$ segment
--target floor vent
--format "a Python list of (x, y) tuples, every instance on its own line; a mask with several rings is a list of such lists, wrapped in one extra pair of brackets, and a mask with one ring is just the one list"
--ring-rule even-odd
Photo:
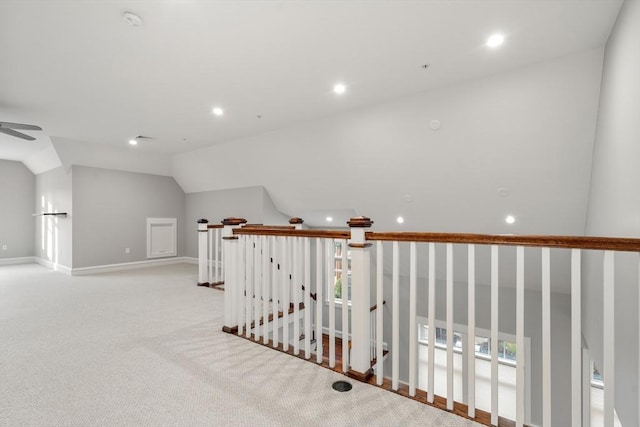
[(346, 392), (351, 390), (353, 385), (346, 381), (342, 381), (337, 381), (332, 384), (332, 388), (337, 391), (342, 392)]

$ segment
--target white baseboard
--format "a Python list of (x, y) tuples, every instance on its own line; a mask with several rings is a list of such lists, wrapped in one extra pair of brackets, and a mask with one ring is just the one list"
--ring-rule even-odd
[(196, 257), (183, 257), (185, 263), (193, 264), (198, 265), (199, 263), (199, 259)]
[(0, 259), (0, 266), (11, 265), (26, 264), (35, 263), (36, 261), (35, 257), (31, 256), (27, 257), (23, 257), (9, 258)]
[(36, 257), (35, 262), (41, 265), (54, 270), (68, 275), (72, 275), (72, 270), (70, 267), (66, 266), (56, 263), (52, 263), (51, 261), (41, 258)]
[(171, 257), (173, 258), (157, 259), (133, 262), (104, 265), (76, 268), (71, 269), (71, 275), (76, 276), (80, 275), (97, 274), (110, 272), (121, 271), (158, 266), (185, 263), (192, 263), (190, 258), (186, 257)]

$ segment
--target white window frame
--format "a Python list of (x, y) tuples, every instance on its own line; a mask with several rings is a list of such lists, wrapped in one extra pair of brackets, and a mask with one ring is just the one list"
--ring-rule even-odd
[[(530, 424), (531, 414), (531, 338), (525, 335), (524, 339), (525, 347), (524, 351), (525, 361), (525, 419), (527, 424)], [(416, 330), (419, 345), (427, 346), (429, 342), (420, 338), (420, 328), (424, 325), (428, 325), (428, 318), (417, 316), (416, 319), (417, 326)], [(468, 334), (466, 325), (454, 323), (453, 327), (453, 331), (462, 335), (462, 339), (466, 344)], [(514, 335), (498, 332), (498, 340), (506, 341), (515, 343), (518, 338)], [(487, 337), (491, 337), (491, 331), (476, 327), (475, 330), (475, 336)], [(516, 369), (516, 364), (504, 359), (498, 358), (498, 363)], [(489, 355), (479, 354), (474, 351), (474, 356), (478, 359), (490, 361), (492, 357)], [(435, 327), (446, 329), (446, 321), (435, 320)], [(446, 350), (446, 345), (435, 343), (435, 347), (441, 350)], [(454, 348), (453, 351), (462, 355), (462, 350)], [(449, 338), (449, 331), (447, 331), (447, 338)]]

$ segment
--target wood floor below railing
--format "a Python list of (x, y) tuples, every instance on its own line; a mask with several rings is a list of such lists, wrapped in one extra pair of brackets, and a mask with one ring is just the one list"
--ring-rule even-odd
[[(364, 382), (413, 400), (462, 417), (479, 423), (487, 426), (491, 426), (491, 413), (476, 408), (476, 415), (473, 419), (467, 415), (468, 407), (465, 403), (454, 402), (454, 407), (452, 411), (447, 410), (447, 398), (435, 394), (433, 403), (429, 403), (427, 399), (427, 392), (418, 388), (415, 397), (409, 396), (409, 387), (405, 384), (400, 384), (398, 390), (393, 390), (390, 378), (385, 377), (382, 385), (377, 385), (375, 375)], [(336, 337), (336, 360), (335, 367), (330, 367), (328, 355), (329, 347), (328, 341), (329, 339), (328, 335), (323, 334), (323, 361), (320, 365), (316, 362), (315, 353), (312, 353), (309, 359), (302, 348), (296, 356), (292, 344), (286, 352), (280, 342), (275, 348), (271, 339), (268, 344), (264, 344), (262, 340), (256, 341), (254, 334), (248, 335), (242, 335), (223, 329), (224, 331), (245, 339), (250, 340), (253, 344), (258, 344), (313, 363), (336, 372), (347, 375), (342, 372), (342, 340)], [(503, 417), (498, 417), (498, 427), (515, 427), (515, 422)], [(349, 377), (356, 380), (360, 379)]]

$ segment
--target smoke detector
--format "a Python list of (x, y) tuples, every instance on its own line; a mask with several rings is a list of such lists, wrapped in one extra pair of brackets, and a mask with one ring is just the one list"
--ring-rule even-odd
[(143, 22), (141, 18), (136, 14), (130, 11), (125, 11), (123, 14), (123, 21), (127, 24), (131, 26), (136, 27), (141, 26)]

